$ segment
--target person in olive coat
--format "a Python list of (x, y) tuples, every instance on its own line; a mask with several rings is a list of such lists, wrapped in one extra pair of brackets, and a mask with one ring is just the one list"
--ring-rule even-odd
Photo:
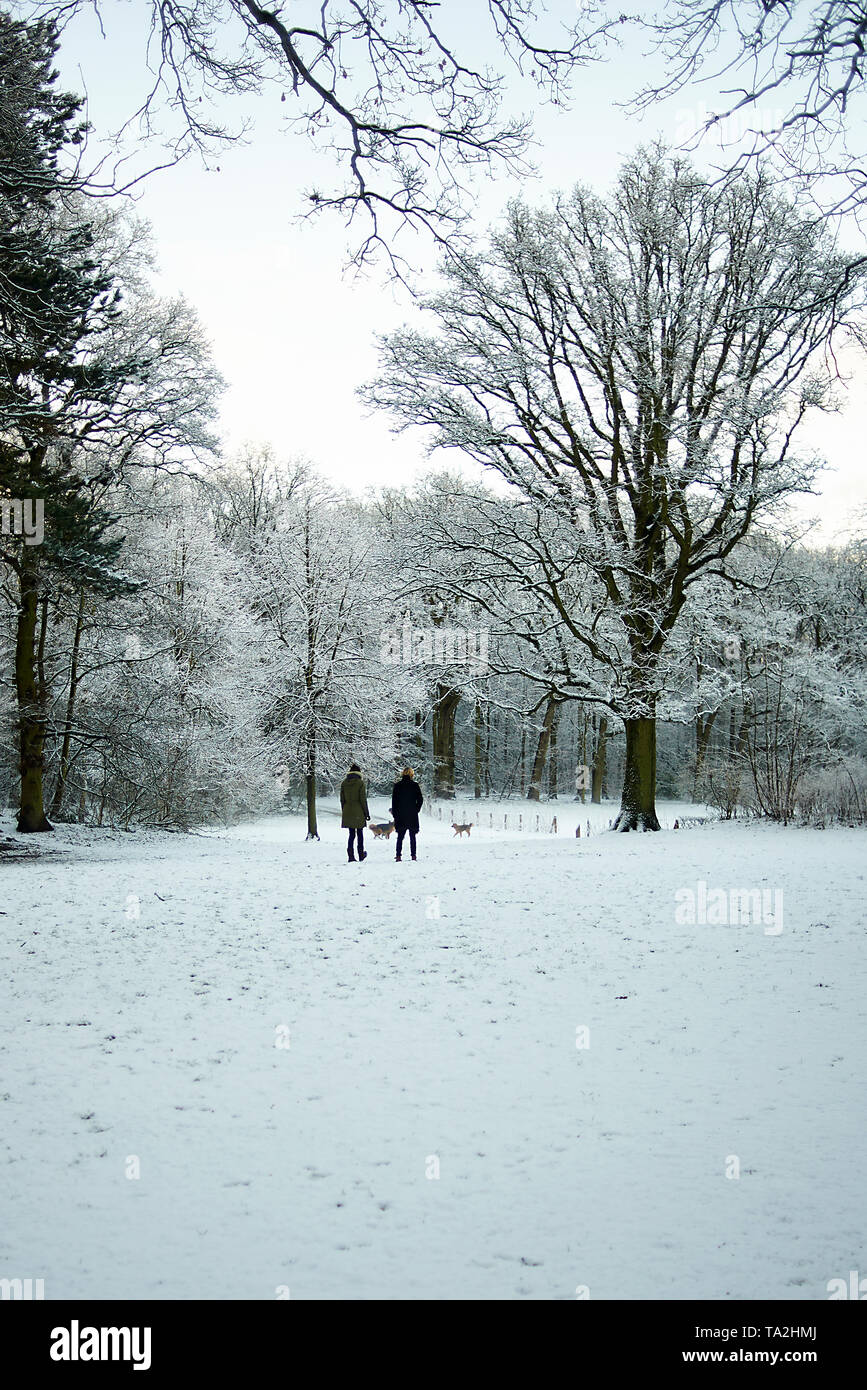
[(363, 830), (370, 817), (364, 781), (358, 764), (353, 763), (340, 788), (340, 802), (342, 810), (341, 826), (349, 829), (348, 848), (348, 862), (355, 862), (354, 843), (357, 843), (359, 861), (363, 861), (367, 856), (363, 846)]
[(419, 812), (424, 800), (420, 787), (414, 780), (414, 770), (406, 766), (399, 781), (394, 785), (391, 803), (391, 813), (397, 833), (396, 851), (395, 860), (400, 861), (404, 836), (409, 833), (411, 856), (412, 860), (416, 860), (416, 836), (419, 831)]

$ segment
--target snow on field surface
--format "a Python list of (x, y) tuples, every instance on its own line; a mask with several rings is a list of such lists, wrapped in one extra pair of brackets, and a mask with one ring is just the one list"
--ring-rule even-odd
[[(221, 834), (182, 836), (62, 828), (38, 841), (39, 859), (0, 858), (3, 1001), (0, 1011), (0, 1277), (45, 1278), (45, 1298), (273, 1298), (287, 1288), (294, 1299), (573, 1299), (583, 1286), (592, 1298), (827, 1298), (827, 1281), (867, 1267), (863, 1170), (865, 1026), (864, 833), (720, 824), (645, 835), (573, 834), (591, 809), (562, 802), (557, 836), (487, 828), (488, 805), (468, 841), (431, 816), (423, 818), (419, 862), (394, 864), (394, 841), (370, 842), (367, 862), (348, 865), (333, 802), (323, 807), (320, 843), (306, 843), (299, 817), (277, 817)], [(783, 929), (677, 922), (675, 894), (698, 885), (783, 890)], [(514, 802), (494, 815), (525, 816), (536, 811)], [(597, 829), (615, 812), (611, 806), (591, 810)], [(663, 806), (665, 823), (687, 808)]]

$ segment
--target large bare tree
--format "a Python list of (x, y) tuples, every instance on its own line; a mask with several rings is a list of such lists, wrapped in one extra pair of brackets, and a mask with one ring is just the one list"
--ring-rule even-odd
[[(655, 810), (656, 712), (660, 692), (661, 658), (694, 584), (711, 572), (725, 575), (728, 558), (760, 517), (768, 518), (794, 492), (808, 488), (818, 464), (794, 452), (796, 431), (811, 407), (828, 406), (835, 373), (827, 346), (860, 295), (861, 275), (814, 222), (805, 221), (762, 172), (722, 185), (699, 175), (688, 163), (654, 148), (629, 161), (607, 199), (580, 187), (545, 211), (511, 204), (504, 225), (481, 251), (450, 257), (444, 268), (445, 288), (427, 303), (437, 331), (404, 330), (383, 341), (381, 376), (365, 392), (366, 400), (393, 413), (400, 427), (432, 427), (435, 445), (459, 450), (500, 476), (545, 515), (558, 514), (575, 539), (571, 564), (564, 572), (540, 553), (536, 593), (601, 667), (619, 671), (608, 704), (625, 721), (627, 750), (619, 830), (659, 828)], [(570, 601), (569, 588), (575, 565), (593, 576), (599, 597), (590, 607)]]

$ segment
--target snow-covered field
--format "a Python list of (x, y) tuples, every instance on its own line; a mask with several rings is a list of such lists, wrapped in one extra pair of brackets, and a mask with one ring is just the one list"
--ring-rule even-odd
[[(186, 836), (62, 829), (38, 841), (39, 858), (0, 861), (3, 1000), (0, 1012), (0, 1277), (43, 1278), (49, 1298), (521, 1299), (633, 1298), (827, 1298), (827, 1281), (867, 1267), (863, 1165), (867, 996), (864, 956), (865, 834), (718, 823), (656, 835), (573, 834), (591, 810), (562, 802), (558, 835), (518, 833), (512, 818), (537, 814), (527, 804), (480, 810), (480, 826), (458, 841), (445, 820), (424, 817), (418, 863), (394, 864), (394, 842), (369, 842), (366, 863), (349, 865), (332, 803), (323, 808), (320, 843), (306, 843), (300, 818), (278, 817), (223, 834)], [(736, 924), (684, 920), (699, 887), (781, 892), (782, 917)], [(590, 817), (600, 830), (617, 808), (606, 805)], [(661, 807), (667, 825), (685, 808)]]

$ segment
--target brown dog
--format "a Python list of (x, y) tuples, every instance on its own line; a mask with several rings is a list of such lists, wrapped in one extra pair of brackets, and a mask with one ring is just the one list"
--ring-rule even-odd
[(452, 827), (458, 837), (465, 833), (469, 837), (472, 827), (471, 823), (460, 824), (452, 823)]
[(376, 838), (383, 837), (389, 838), (391, 834), (395, 829), (394, 822), (377, 824), (370, 823), (368, 828)]

